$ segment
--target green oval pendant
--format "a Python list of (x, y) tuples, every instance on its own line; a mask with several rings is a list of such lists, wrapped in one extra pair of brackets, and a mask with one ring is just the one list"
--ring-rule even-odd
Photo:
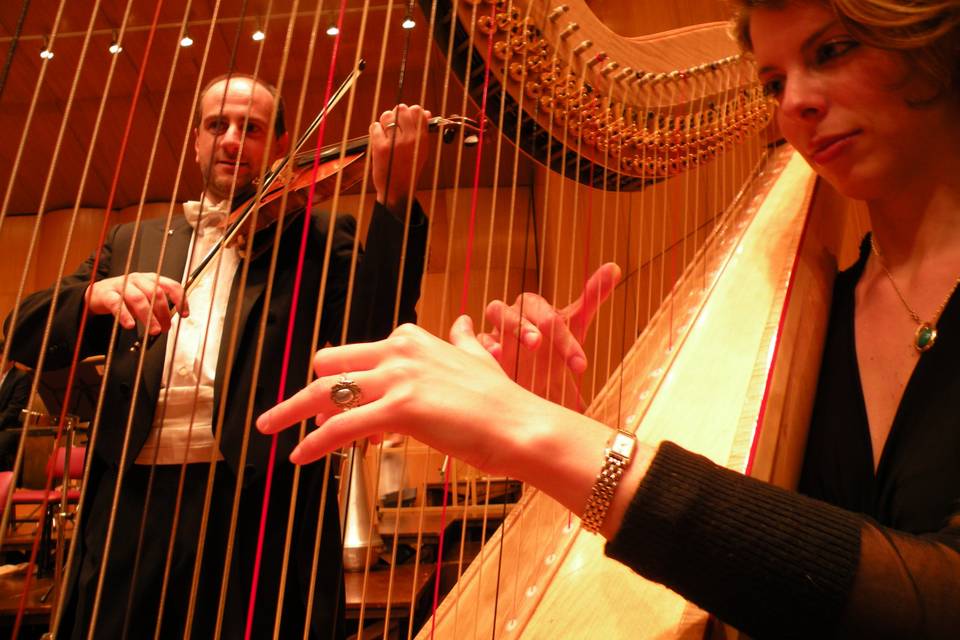
[(937, 334), (936, 328), (926, 323), (923, 323), (917, 327), (915, 334), (915, 340), (914, 345), (917, 350), (922, 353), (930, 349), (934, 344), (936, 340)]

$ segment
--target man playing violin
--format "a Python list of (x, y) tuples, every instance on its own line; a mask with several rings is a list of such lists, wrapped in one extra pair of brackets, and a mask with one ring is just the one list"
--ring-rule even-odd
[[(357, 223), (351, 216), (312, 211), (280, 231), (273, 227), (259, 231), (256, 240), (280, 238), (275, 266), (272, 251), (243, 251), (236, 245), (224, 249), (186, 295), (181, 283), (221, 236), (232, 198), (289, 149), (281, 100), (272, 86), (250, 76), (235, 74), (215, 79), (200, 93), (195, 134), (196, 160), (207, 185), (200, 201), (184, 203), (184, 216), (114, 227), (102, 248), (94, 279), (94, 255), (61, 282), (44, 368), (68, 366), (85, 306), (90, 318), (82, 338), (81, 357), (108, 352), (115, 318), (120, 325), (93, 454), (79, 533), (79, 547), (60, 627), (60, 637), (86, 637), (92, 624), (97, 638), (152, 636), (159, 624), (161, 637), (181, 637), (188, 627), (195, 638), (213, 637), (218, 624), (223, 637), (242, 637), (250, 623), (253, 637), (272, 637), (275, 621), (280, 620), (280, 637), (302, 637), (307, 618), (315, 637), (342, 637), (344, 616), (339, 521), (334, 483), (324, 491), (324, 466), (302, 473), (296, 486), (288, 457), (299, 439), (292, 433), (275, 441), (251, 428), (251, 418), (304, 385), (313, 352), (302, 345), (381, 339), (391, 332), (397, 298), (400, 323), (414, 321), (425, 252), (427, 219), (416, 201), (407, 220), (407, 198), (423, 165), (424, 153), (414, 153), (430, 114), (418, 106), (399, 105), (371, 125), (372, 178), (378, 194), (365, 244), (358, 257), (350, 304), (347, 300)], [(52, 288), (25, 299), (14, 331), (12, 357), (27, 363), (35, 362), (54, 295)], [(293, 489), (297, 495), (289, 546), (289, 575), (281, 577)], [(312, 578), (318, 521), (322, 522), (316, 577)], [(141, 377), (137, 376), (141, 337), (148, 335)], [(268, 525), (258, 543), (267, 487)], [(301, 270), (298, 265), (303, 232), (308, 238)], [(295, 346), (285, 364), (283, 356), (287, 342)], [(319, 338), (312, 337), (319, 312)], [(407, 223), (406, 257), (401, 256)]]

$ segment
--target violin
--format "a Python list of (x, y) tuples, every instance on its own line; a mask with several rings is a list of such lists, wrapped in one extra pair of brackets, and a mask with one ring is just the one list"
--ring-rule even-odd
[[(246, 234), (256, 236), (282, 219), (285, 228), (294, 221), (305, 211), (310, 187), (314, 186), (314, 204), (333, 198), (339, 177), (340, 190), (348, 189), (362, 180), (365, 167), (361, 160), (365, 155), (369, 145), (369, 136), (362, 136), (324, 147), (318, 153), (314, 151), (297, 153), (277, 160), (265, 176), (261, 190), (259, 178), (237, 193), (233, 199), (230, 214), (222, 224), (226, 229), (223, 238), (214, 245), (188, 277), (184, 285), (184, 295), (223, 248), (246, 244)], [(477, 122), (464, 116), (453, 115), (448, 117), (436, 116), (428, 119), (428, 132), (440, 132), (444, 143), (451, 144), (455, 139), (458, 131), (464, 132), (462, 144), (470, 148), (479, 142)], [(250, 224), (253, 210), (259, 208), (255, 226)], [(285, 191), (288, 195), (283, 211), (279, 206)], [(254, 247), (251, 254), (257, 256), (264, 248)]]
[[(362, 71), (365, 63), (361, 60), (358, 66), (342, 84), (299, 138), (291, 153), (277, 160), (264, 176), (247, 185), (233, 197), (230, 216), (222, 223), (226, 230), (223, 236), (206, 254), (188, 276), (183, 285), (185, 297), (223, 249), (236, 245), (246, 246), (248, 234), (254, 240), (247, 249), (250, 257), (255, 257), (269, 248), (268, 234), (260, 234), (280, 221), (285, 229), (305, 212), (310, 188), (314, 188), (314, 204), (333, 197), (339, 177), (340, 189), (347, 189), (362, 180), (366, 164), (358, 161), (364, 157), (369, 145), (369, 135), (324, 147), (319, 151), (298, 152), (326, 115), (340, 100)], [(469, 118), (453, 115), (448, 117), (436, 116), (428, 120), (428, 132), (440, 132), (444, 143), (452, 143), (460, 130), (465, 146), (472, 147), (478, 143), (479, 123)], [(131, 351), (140, 349), (142, 338), (133, 344)], [(148, 346), (153, 342), (156, 336), (150, 336)]]

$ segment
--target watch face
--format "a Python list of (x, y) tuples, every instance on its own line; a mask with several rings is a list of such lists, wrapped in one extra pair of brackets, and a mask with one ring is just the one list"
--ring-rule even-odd
[(622, 432), (618, 432), (610, 446), (610, 451), (622, 457), (629, 459), (633, 454), (636, 444), (636, 439), (630, 434)]

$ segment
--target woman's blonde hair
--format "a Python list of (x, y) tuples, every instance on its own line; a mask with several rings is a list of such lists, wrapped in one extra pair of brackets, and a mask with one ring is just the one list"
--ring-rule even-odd
[(753, 9), (781, 9), (790, 2), (818, 2), (831, 8), (854, 37), (871, 46), (901, 53), (911, 67), (929, 78), (937, 87), (937, 94), (958, 94), (960, 85), (960, 0), (730, 0), (736, 9), (734, 21), (735, 34), (742, 47), (748, 51), (752, 49), (749, 30), (749, 20)]

